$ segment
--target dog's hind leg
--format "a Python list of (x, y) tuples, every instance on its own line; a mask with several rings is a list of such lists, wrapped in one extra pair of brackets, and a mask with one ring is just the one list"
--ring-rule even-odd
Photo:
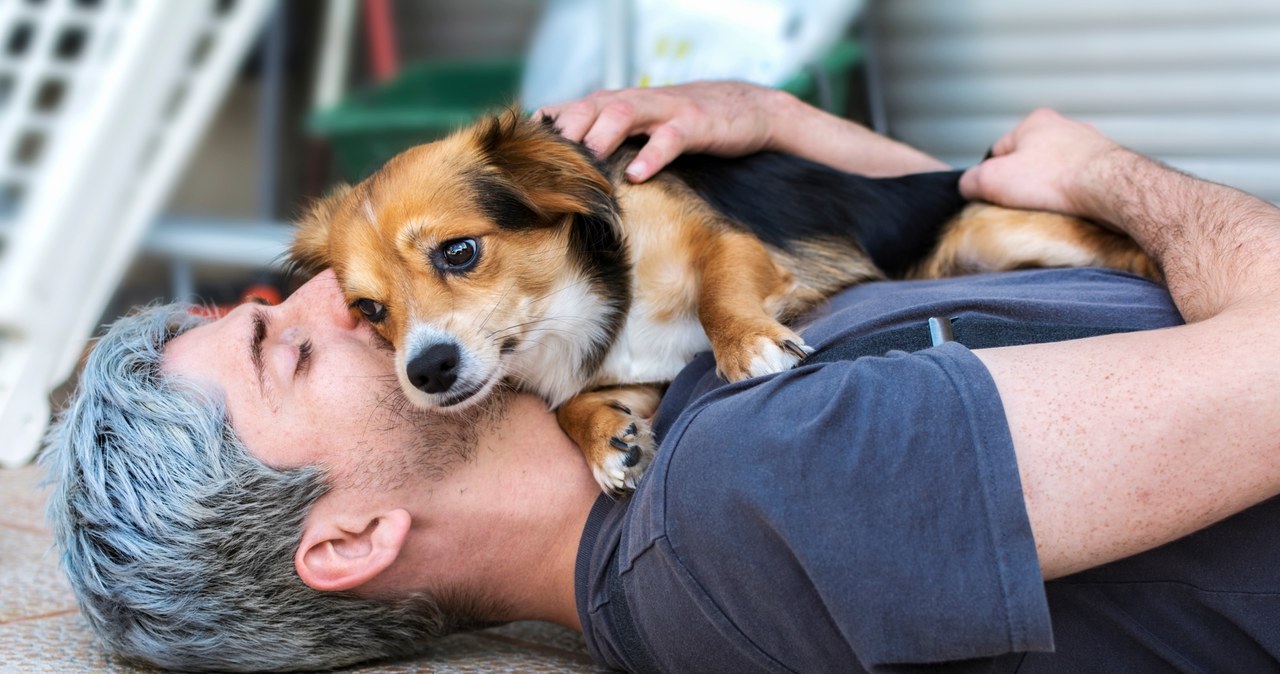
[(937, 278), (967, 274), (1027, 268), (1100, 266), (1131, 272), (1156, 281), (1164, 280), (1159, 267), (1133, 240), (1093, 223), (1056, 213), (1010, 209), (984, 203), (975, 203), (968, 206), (944, 227), (936, 249), (909, 275), (914, 278)]
[(597, 481), (605, 493), (616, 493), (634, 489), (638, 480), (650, 463), (656, 449), (650, 423), (659, 403), (663, 387), (658, 385), (638, 384), (609, 387), (585, 392), (570, 399), (557, 409), (557, 418), (562, 429), (580, 447)]
[(789, 369), (803, 359), (811, 350), (796, 333), (779, 322), (778, 317), (791, 314), (796, 308), (796, 284), (791, 273), (776, 264), (764, 245), (752, 236), (734, 231), (722, 231), (704, 245), (698, 262), (702, 280), (698, 302), (699, 319), (712, 346), (719, 374), (728, 381), (735, 381)]

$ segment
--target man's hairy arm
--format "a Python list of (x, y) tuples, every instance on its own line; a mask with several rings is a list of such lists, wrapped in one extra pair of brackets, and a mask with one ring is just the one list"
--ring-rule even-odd
[(564, 137), (584, 143), (602, 157), (613, 153), (627, 137), (644, 134), (650, 137), (626, 171), (630, 181), (645, 181), (682, 153), (704, 153), (732, 157), (768, 150), (792, 154), (849, 172), (875, 176), (884, 176), (949, 169), (946, 164), (916, 149), (880, 135), (864, 127), (809, 106), (786, 92), (741, 82), (696, 82), (668, 87), (599, 91), (580, 99), (542, 108), (538, 113), (554, 120)]
[(1237, 190), (1193, 179), (1113, 144), (1091, 128), (1041, 110), (995, 146), (996, 158), (968, 172), (961, 184), (966, 194), (1011, 206), (1052, 209), (1109, 222), (1141, 243), (1162, 265), (1173, 297), (1189, 325), (1169, 329), (1052, 344), (979, 351), (1000, 390), (1018, 458), (1028, 511), (1045, 577), (1054, 577), (1113, 560), (1168, 542), (1280, 493), (1280, 359), (1274, 357), (1274, 318), (1280, 311), (1280, 209)]
[(1089, 206), (1088, 214), (1096, 219), (1117, 224), (1160, 262), (1172, 295), (1186, 321), (1195, 322), (1219, 315), (1233, 304), (1274, 297), (1277, 266), (1280, 262), (1280, 227), (1277, 222), (1277, 210), (1273, 205), (1232, 188), (1199, 180), (1174, 171), (1147, 158), (1123, 151), (1099, 166), (1096, 182), (1114, 186)]

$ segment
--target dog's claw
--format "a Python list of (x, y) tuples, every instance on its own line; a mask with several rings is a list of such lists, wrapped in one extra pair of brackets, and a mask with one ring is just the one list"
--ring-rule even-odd
[(756, 335), (751, 340), (743, 342), (743, 348), (736, 352), (716, 353), (718, 373), (729, 382), (786, 371), (798, 365), (813, 351), (800, 337), (787, 331), (788, 336)]
[(789, 339), (782, 342), (782, 348), (802, 360), (806, 358), (809, 354), (813, 353), (814, 349), (807, 345), (798, 344), (794, 341)]

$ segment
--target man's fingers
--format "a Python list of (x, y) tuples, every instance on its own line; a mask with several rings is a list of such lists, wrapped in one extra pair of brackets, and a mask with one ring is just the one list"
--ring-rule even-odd
[(581, 142), (595, 121), (597, 114), (595, 105), (585, 100), (579, 100), (567, 104), (543, 107), (538, 112), (554, 120), (555, 126), (563, 137), (574, 142)]
[(980, 181), (979, 173), (984, 169), (985, 163), (981, 163), (966, 170), (961, 176), (959, 183), (959, 189), (962, 195), (968, 200), (981, 200), (985, 198), (979, 191)]
[(958, 189), (967, 200), (980, 200), (1000, 204), (1006, 196), (1002, 187), (1002, 183), (1009, 170), (1008, 162), (1012, 159), (1001, 158), (998, 153), (994, 158), (986, 160), (966, 170), (961, 176)]
[(999, 157), (1012, 153), (1016, 146), (1015, 132), (1011, 132), (1006, 134), (1000, 138), (991, 146), (988, 158), (993, 157)]
[(656, 128), (651, 134), (649, 140), (626, 169), (626, 177), (633, 182), (643, 182), (651, 177), (682, 153), (686, 148), (685, 134), (678, 128), (671, 124), (665, 124)]
[(623, 141), (635, 131), (636, 114), (633, 107), (623, 102), (614, 102), (604, 106), (581, 141), (600, 157), (607, 157), (620, 146)]

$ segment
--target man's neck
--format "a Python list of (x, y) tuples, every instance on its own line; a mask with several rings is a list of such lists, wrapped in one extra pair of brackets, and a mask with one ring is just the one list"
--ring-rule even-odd
[(580, 630), (574, 587), (576, 558), (582, 532), (599, 490), (578, 448), (560, 430), (554, 415), (536, 398), (521, 395), (512, 402), (506, 422), (482, 439), (474, 459), (429, 490), (414, 515), (415, 537), (402, 571), (417, 578), (403, 578), (411, 587), (467, 587), (504, 611), (493, 620), (544, 620)]
[[(529, 561), (535, 571), (524, 577), (527, 582), (518, 583), (516, 588), (517, 596), (513, 606), (519, 619), (543, 620), (581, 631), (580, 619), (577, 611), (575, 577), (577, 555), (582, 532), (593, 501), (587, 501), (585, 510), (576, 507), (566, 510), (566, 516), (557, 519), (557, 531), (552, 532), (549, 538), (552, 542), (544, 548), (535, 550)], [(514, 575), (521, 575), (517, 569)]]

